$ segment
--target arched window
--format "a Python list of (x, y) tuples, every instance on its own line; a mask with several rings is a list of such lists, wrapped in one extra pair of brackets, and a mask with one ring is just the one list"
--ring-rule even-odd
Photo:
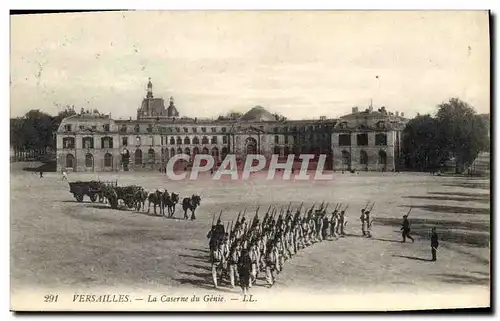
[(290, 148), (287, 146), (285, 146), (284, 149), (284, 155), (286, 156), (290, 154)]
[(184, 139), (184, 144), (188, 145), (192, 142), (190, 142), (190, 138), (186, 136)]
[(192, 141), (193, 145), (197, 145), (200, 144), (199, 139), (197, 136), (195, 136)]
[(66, 168), (70, 168), (73, 169), (75, 164), (74, 160), (74, 156), (71, 154), (67, 154), (66, 157)]
[(218, 158), (219, 156), (219, 152), (218, 148), (214, 147), (213, 146), (211, 153), (211, 154), (214, 158)]
[(187, 146), (184, 151), (184, 154), (191, 155), (191, 154), (190, 150)]
[(175, 138), (173, 137), (170, 138), (170, 143), (171, 145), (175, 145)]
[(362, 150), (360, 152), (360, 164), (363, 165), (367, 165), (368, 163), (368, 156), (366, 151)]
[(350, 153), (344, 150), (343, 152), (342, 150), (342, 161), (344, 165), (350, 166), (351, 162), (351, 157)]
[(137, 133), (141, 132), (140, 131), (140, 127), (139, 124), (136, 124), (134, 128), (134, 132)]
[(217, 140), (218, 142), (217, 137), (218, 136), (213, 136), (212, 135), (211, 144), (217, 144)]
[(63, 148), (66, 149), (74, 149), (75, 147), (75, 138), (71, 137), (67, 137), (63, 138)]
[(202, 154), (208, 155), (209, 153), (209, 151), (207, 147), (204, 147), (202, 151)]
[(279, 144), (279, 137), (280, 136), (276, 135), (274, 137), (274, 142), (275, 144)]
[(385, 151), (381, 150), (379, 152), (379, 163), (380, 165), (384, 165), (384, 167), (387, 163), (387, 155)]
[(221, 154), (222, 158), (225, 158), (228, 153), (228, 151), (227, 147), (222, 147)]
[(112, 167), (113, 159), (113, 158), (112, 154), (108, 153), (106, 153), (104, 157), (104, 167)]
[(202, 140), (202, 144), (209, 144), (209, 140), (208, 139), (206, 136), (203, 136)]
[(154, 162), (155, 158), (155, 152), (153, 148), (150, 148), (148, 151), (148, 159), (150, 162)]
[(142, 163), (142, 151), (139, 149), (138, 148), (135, 152), (135, 165), (141, 165)]
[(101, 148), (113, 148), (113, 141), (112, 137), (105, 137), (101, 138)]
[(279, 146), (275, 146), (274, 149), (274, 154), (277, 155), (281, 155), (281, 148)]
[(195, 155), (199, 154), (199, 148), (198, 147), (194, 147), (193, 151), (193, 155)]
[(177, 144), (177, 145), (181, 145), (182, 144), (182, 140), (181, 137), (178, 136), (176, 140)]
[(122, 133), (126, 133), (127, 131), (127, 126), (124, 124), (122, 124), (120, 128), (120, 132)]
[(171, 148), (170, 151), (170, 157), (173, 157), (176, 153), (176, 152), (174, 148)]
[(181, 148), (179, 147), (177, 150), (177, 154), (182, 154), (183, 152)]
[(87, 153), (85, 157), (85, 166), (88, 167), (93, 167), (94, 163), (94, 159), (92, 154), (88, 153)]

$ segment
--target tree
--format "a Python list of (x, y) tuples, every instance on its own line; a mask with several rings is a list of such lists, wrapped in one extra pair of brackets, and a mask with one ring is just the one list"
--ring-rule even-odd
[(287, 118), (284, 116), (278, 113), (273, 113), (274, 118), (275, 116), (276, 121), (277, 121), (281, 122), (286, 120)]
[(437, 145), (455, 158), (456, 168), (457, 173), (463, 172), (464, 168), (472, 163), (480, 151), (486, 149), (489, 144), (488, 129), (484, 121), (476, 112), (473, 107), (457, 98), (451, 98), (448, 102), (440, 104), (436, 117), (439, 141)]
[(446, 154), (439, 146), (437, 121), (429, 115), (424, 115), (422, 116), (418, 116), (408, 122), (403, 132), (403, 154), (405, 159), (405, 163), (407, 167), (416, 169), (425, 170), (438, 167), (446, 158)]

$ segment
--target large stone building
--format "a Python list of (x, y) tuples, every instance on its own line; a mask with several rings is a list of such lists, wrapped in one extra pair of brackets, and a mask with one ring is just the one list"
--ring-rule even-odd
[(238, 159), (245, 159), (246, 154), (261, 154), (268, 158), (275, 153), (283, 156), (308, 153), (316, 155), (312, 165), (321, 153), (327, 155), (324, 169), (343, 170), (366, 170), (391, 171), (395, 169), (401, 146), (401, 133), (407, 120), (402, 115), (390, 113), (383, 108), (373, 112), (372, 107), (361, 112), (356, 107), (351, 114), (336, 119), (302, 120), (287, 120), (279, 119), (262, 107), (256, 106), (240, 117), (234, 118), (220, 117), (216, 120), (180, 117), (173, 98), (169, 98), (169, 106), (165, 107), (163, 98), (153, 98), (153, 85), (149, 80), (147, 94), (137, 112), (137, 119), (122, 120), (112, 119), (108, 116), (99, 114), (82, 114), (69, 117), (62, 121), (57, 134), (57, 160), (58, 170), (81, 171), (124, 171), (157, 170), (162, 169), (173, 155), (183, 153), (193, 156), (197, 154), (212, 154), (219, 164), (227, 154), (235, 154)]

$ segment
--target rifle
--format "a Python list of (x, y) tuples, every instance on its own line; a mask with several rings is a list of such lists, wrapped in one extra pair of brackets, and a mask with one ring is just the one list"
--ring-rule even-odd
[(213, 214), (212, 222), (212, 226), (214, 226), (215, 212)]
[(337, 203), (334, 211), (336, 211), (341, 207), (342, 203)]
[(324, 211), (325, 213), (329, 205), (329, 203), (327, 203), (326, 207), (325, 207)]
[(372, 203), (372, 205), (369, 211), (371, 212), (373, 210), (375, 203), (376, 202)]
[(345, 212), (349, 206), (349, 204), (347, 204), (347, 206), (342, 210)]
[(412, 207), (410, 207), (410, 209), (406, 215), (408, 217), (412, 209)]
[(292, 202), (289, 203), (286, 213), (287, 212), (288, 213), (290, 209)]
[(368, 207), (370, 203), (371, 202), (367, 202), (367, 203), (364, 208), (365, 212)]
[(246, 211), (246, 207), (245, 207), (243, 212), (242, 219), (245, 218)]

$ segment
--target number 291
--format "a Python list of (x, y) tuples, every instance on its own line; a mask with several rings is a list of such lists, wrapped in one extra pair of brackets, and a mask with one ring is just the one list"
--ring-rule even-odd
[(48, 302), (49, 303), (53, 302), (57, 302), (58, 298), (58, 295), (54, 295), (50, 294), (49, 295), (45, 295), (44, 298), (44, 302)]

